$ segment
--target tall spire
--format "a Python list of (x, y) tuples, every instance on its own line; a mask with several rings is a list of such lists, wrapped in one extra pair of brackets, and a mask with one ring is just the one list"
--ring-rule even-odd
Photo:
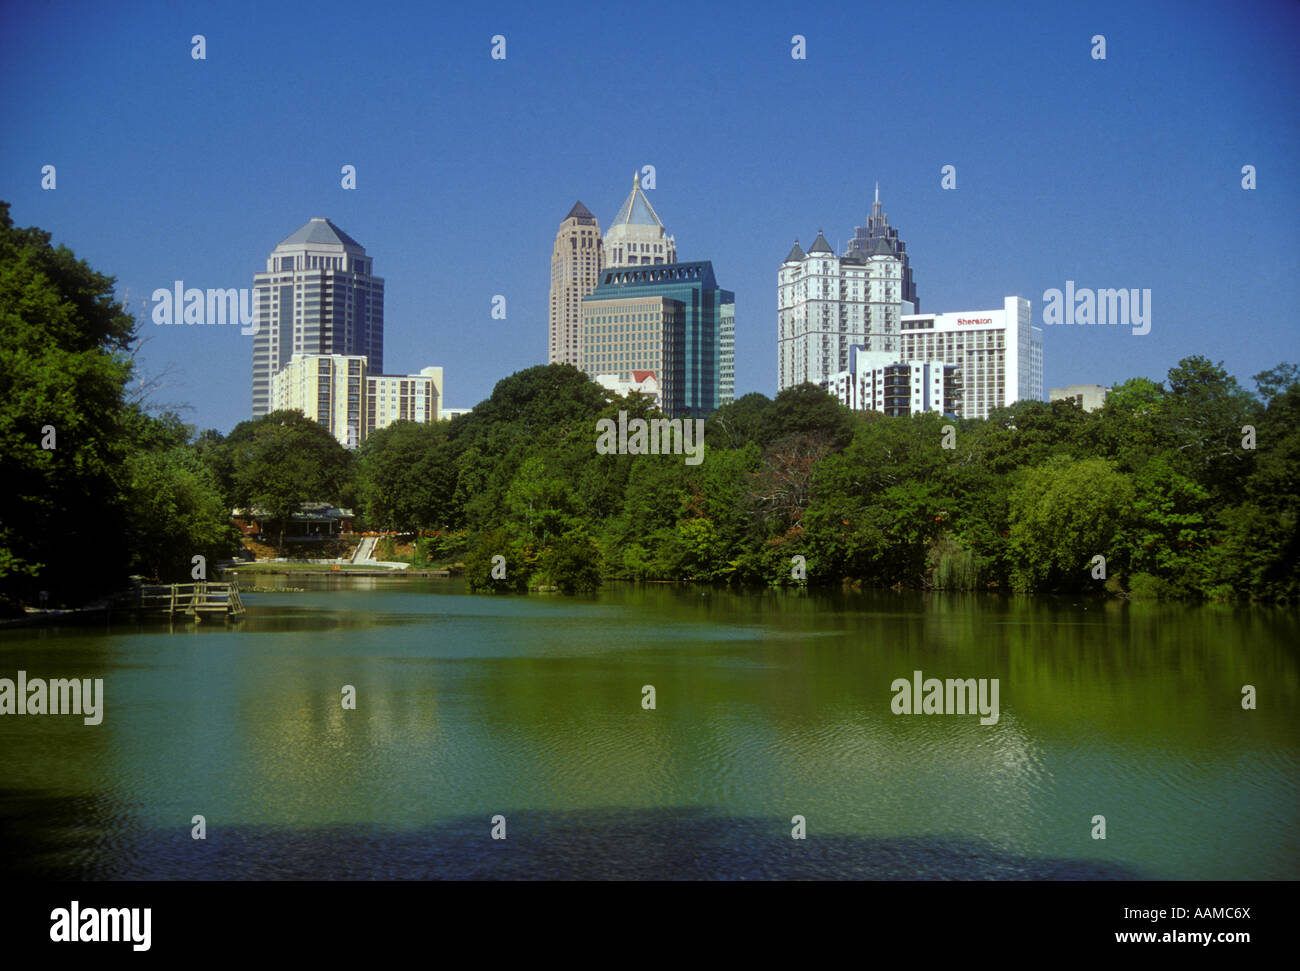
[(868, 227), (882, 227), (887, 223), (879, 197), (879, 185), (877, 180), (875, 187), (875, 195), (870, 216), (868, 222)]

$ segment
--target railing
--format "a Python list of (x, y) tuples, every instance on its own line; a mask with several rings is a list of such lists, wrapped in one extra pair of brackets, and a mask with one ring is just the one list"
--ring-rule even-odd
[(173, 615), (179, 613), (194, 615), (219, 613), (234, 617), (242, 616), (244, 611), (237, 583), (200, 581), (193, 583), (161, 585), (142, 585), (139, 589), (138, 608), (147, 611), (158, 611)]

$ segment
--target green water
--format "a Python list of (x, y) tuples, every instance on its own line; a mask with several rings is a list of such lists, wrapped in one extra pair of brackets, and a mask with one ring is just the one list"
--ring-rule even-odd
[[(0, 716), (0, 835), (10, 872), (76, 878), (330, 877), (1112, 877), (1214, 879), (1300, 878), (1300, 733), (1296, 730), (1298, 613), (1284, 610), (887, 594), (735, 593), (663, 586), (614, 585), (594, 598), (469, 596), (455, 580), (259, 579), (306, 592), (245, 593), (248, 616), (238, 627), (135, 624), (0, 632), (0, 676), (103, 678), (106, 709), (98, 727), (71, 716)], [(928, 678), (999, 678), (999, 723), (982, 726), (978, 715), (893, 715), (891, 683), (918, 670)], [(507, 840), (490, 839), (493, 815), (506, 817)], [(191, 839), (193, 815), (205, 815), (208, 839)], [(791, 840), (793, 815), (806, 818), (807, 840)], [(1258, 708), (1242, 710), (1244, 684), (1256, 686)], [(342, 686), (356, 687), (356, 710), (341, 707)], [(1093, 816), (1105, 815), (1106, 840), (1093, 839)], [(644, 685), (654, 685), (656, 708), (643, 708)]]

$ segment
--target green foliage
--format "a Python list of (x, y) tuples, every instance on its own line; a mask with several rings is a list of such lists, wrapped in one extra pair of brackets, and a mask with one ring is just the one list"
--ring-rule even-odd
[(454, 459), (448, 440), (446, 423), (431, 424), (399, 421), (371, 434), (358, 452), (358, 495), (364, 520), (372, 529), (410, 531), (424, 527), (448, 525), (453, 517), (452, 499), (456, 482)]
[(1282, 363), (1271, 369), (1258, 373), (1252, 378), (1256, 383), (1259, 395), (1267, 405), (1283, 393), (1300, 385), (1300, 366), (1289, 363)]
[(127, 499), (128, 545), (133, 553), (132, 571), (161, 582), (189, 582), (192, 578), (192, 556), (203, 555), (210, 569), (218, 560), (231, 557), (239, 547), (239, 532), (229, 523), (229, 513), (222, 500), (214, 477), (193, 449), (182, 444), (163, 451), (140, 450), (126, 459), (129, 483)]
[(540, 558), (538, 586), (554, 587), (564, 594), (593, 593), (599, 588), (602, 582), (600, 552), (589, 536), (581, 533), (571, 533), (559, 538)]
[(952, 535), (944, 534), (933, 542), (927, 554), (927, 566), (930, 578), (930, 584), (934, 589), (956, 591), (971, 591), (977, 589), (979, 577), (978, 557), (972, 550), (964, 548)]
[[(536, 557), (533, 551), (515, 540), (507, 529), (501, 528), (483, 534), (467, 553), (465, 563), (465, 576), (470, 590), (476, 592), (525, 592), (528, 588), (528, 582), (536, 563)], [(495, 557), (503, 557), (504, 563), (500, 561)], [(504, 566), (504, 575), (493, 576), (501, 573)]]
[(188, 441), (189, 431), (173, 415), (154, 419), (127, 402), (125, 389), (133, 371), (128, 355), (135, 333), (135, 320), (113, 296), (114, 278), (97, 273), (65, 247), (51, 247), (49, 233), (14, 227), (7, 203), (0, 202), (0, 468), (0, 594), (8, 604), (37, 602), (40, 591), (48, 591), (50, 606), (77, 606), (100, 594), (121, 590), (131, 569), (162, 578), (189, 578), (191, 557), (204, 554), (211, 561), (229, 553), (234, 539), (217, 485)]
[(355, 499), (353, 456), (322, 426), (294, 410), (283, 410), (241, 423), (220, 443), (206, 442), (201, 453), (219, 484), (228, 507), (260, 507), (279, 525), (279, 542), (283, 545), (284, 523), (306, 502), (324, 502), (349, 507)]
[(422, 536), (417, 540), (416, 549), (411, 561), (413, 566), (423, 569), (439, 566), (452, 560), (468, 551), (467, 534), (463, 531), (448, 532), (438, 531), (431, 535)]
[(1016, 563), (1012, 571), (1012, 585), (1020, 590), (1083, 590), (1093, 583), (1090, 567), (1095, 555), (1107, 557), (1108, 571), (1113, 571), (1114, 541), (1132, 515), (1134, 491), (1131, 481), (1110, 462), (1102, 459), (1069, 460), (1058, 456), (1042, 466), (1026, 469), (1010, 497), (1010, 535)]

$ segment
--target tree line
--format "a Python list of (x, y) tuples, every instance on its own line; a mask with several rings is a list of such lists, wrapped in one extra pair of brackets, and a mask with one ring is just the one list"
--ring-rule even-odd
[(0, 202), (0, 453), (5, 461), (0, 512), (0, 592), (11, 608), (47, 590), (56, 602), (74, 603), (121, 586), (129, 572), (165, 580), (188, 580), (194, 554), (220, 559), (239, 548), (229, 510), (257, 505), (282, 521), (309, 500), (353, 508), (364, 528), (417, 534), (420, 562), (462, 562), (472, 589), (590, 591), (608, 578), (742, 584), (843, 584), (927, 589), (1086, 592), (1169, 598), (1294, 601), (1300, 592), (1300, 370), (1286, 363), (1255, 376), (1254, 393), (1204, 356), (1184, 358), (1160, 382), (1134, 377), (1112, 388), (1103, 408), (1087, 413), (1069, 402), (1020, 402), (980, 420), (854, 412), (814, 385), (743, 397), (706, 420), (704, 460), (693, 466), (675, 455), (602, 455), (595, 448), (599, 419), (658, 417), (649, 398), (613, 395), (569, 365), (536, 366), (507, 377), (471, 413), (437, 424), (394, 423), (349, 452), (318, 424), (293, 411), (242, 422), (226, 436), (212, 429), (196, 434), (173, 414), (154, 415), (130, 394), (134, 321), (112, 297), (113, 279), (97, 274), (38, 229), (16, 230)]

